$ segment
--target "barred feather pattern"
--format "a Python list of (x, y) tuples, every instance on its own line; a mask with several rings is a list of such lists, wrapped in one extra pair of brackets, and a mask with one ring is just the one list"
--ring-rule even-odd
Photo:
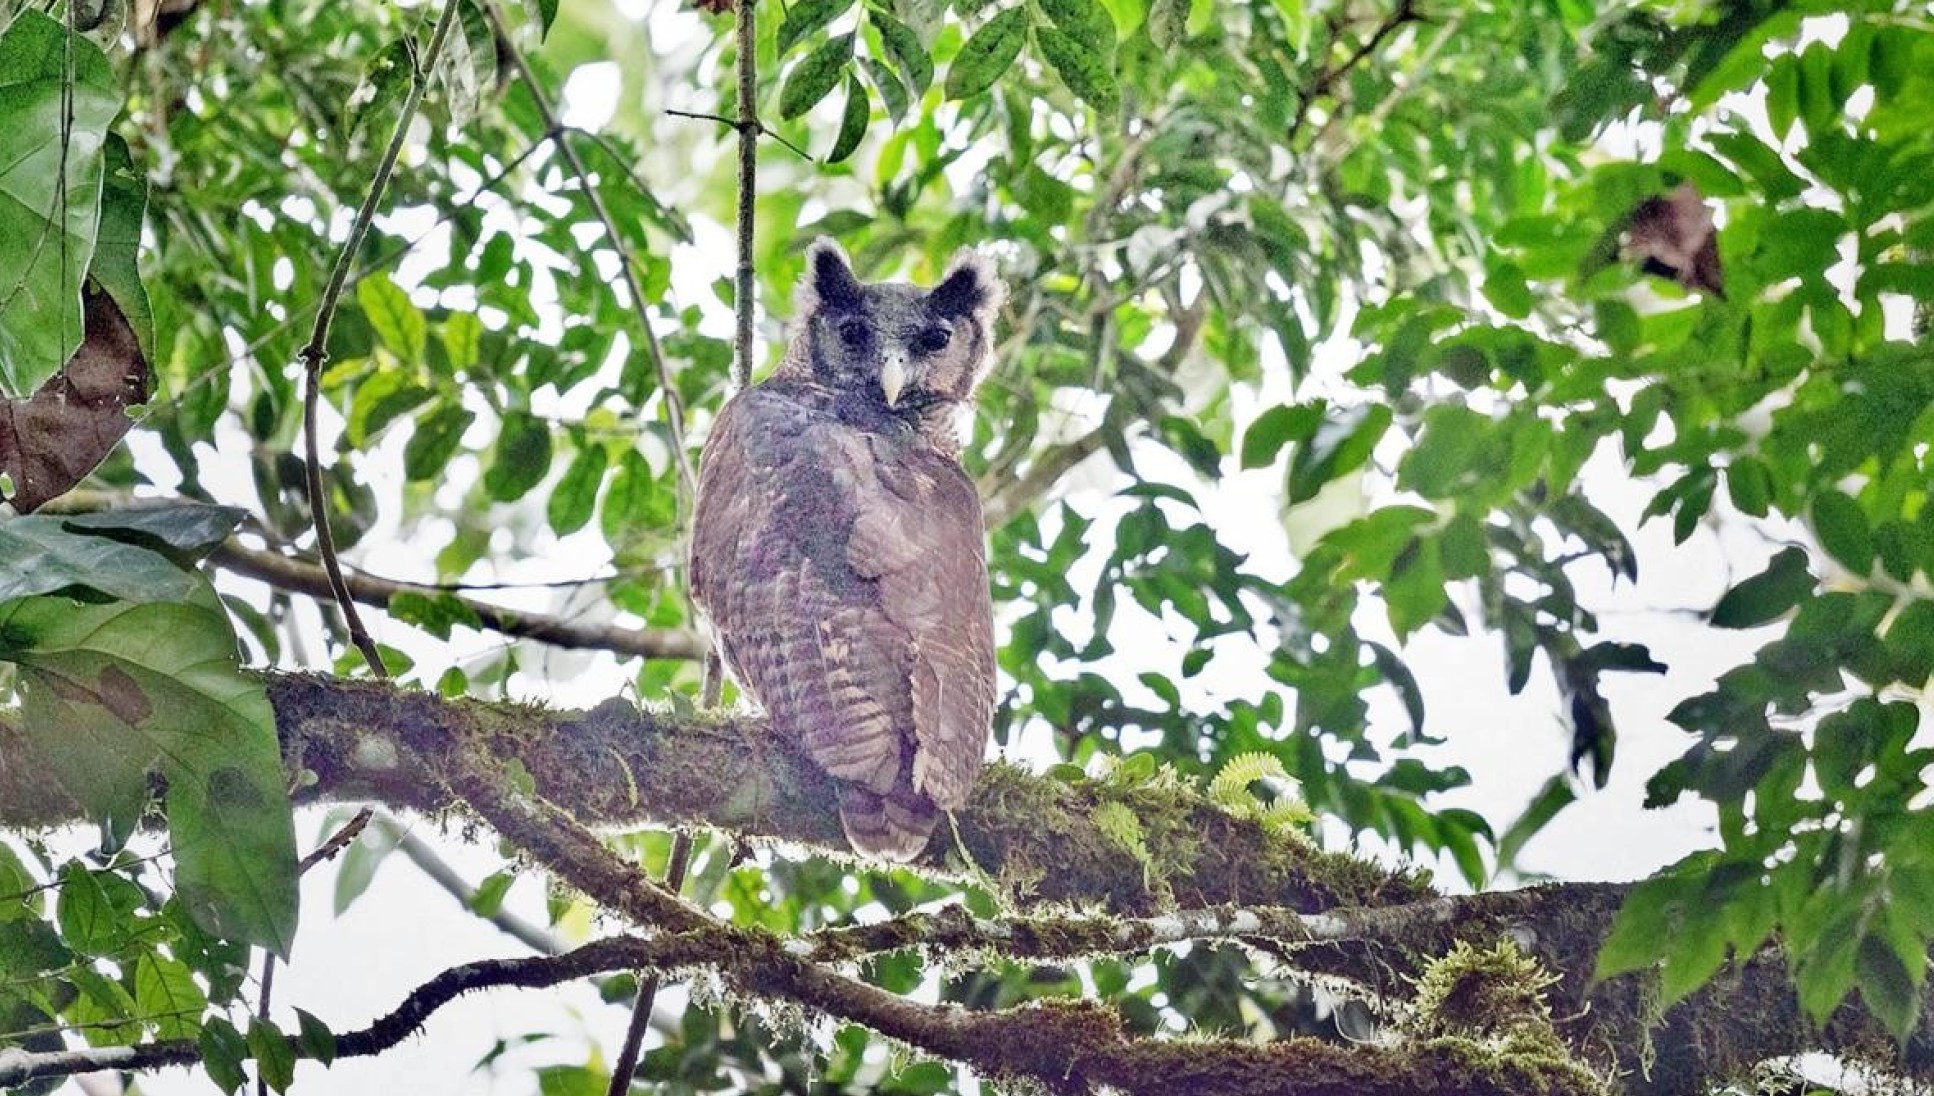
[(911, 860), (925, 848), (940, 812), (963, 806), (985, 751), (995, 693), (992, 627), (980, 505), (972, 483), (948, 450), (933, 443), (918, 418), (884, 413), (883, 407), (782, 367), (777, 377), (732, 398), (714, 424), (703, 454), (691, 557), (691, 586), (736, 677), (784, 733), (796, 734), (809, 757), (835, 779), (844, 830), (855, 851), (892, 860)]

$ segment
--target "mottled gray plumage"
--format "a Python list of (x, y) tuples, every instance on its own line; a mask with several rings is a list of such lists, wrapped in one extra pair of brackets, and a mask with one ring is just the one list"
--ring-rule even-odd
[(941, 810), (960, 808), (982, 763), (996, 689), (981, 503), (959, 462), (954, 413), (971, 398), (986, 366), (1001, 288), (982, 258), (964, 251), (934, 288), (860, 283), (839, 247), (823, 238), (812, 245), (797, 296), (791, 341), (774, 376), (727, 401), (704, 446), (690, 560), (691, 593), (709, 618), (736, 678), (767, 711), (779, 732), (797, 735), (811, 758), (836, 780), (843, 827), (855, 851), (896, 860), (910, 860), (924, 848)]

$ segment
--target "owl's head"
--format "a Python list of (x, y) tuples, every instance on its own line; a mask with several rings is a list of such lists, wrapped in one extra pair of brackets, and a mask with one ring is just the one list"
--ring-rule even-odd
[(928, 289), (903, 284), (859, 282), (844, 251), (829, 238), (821, 237), (807, 249), (807, 268), (796, 291), (795, 338), (804, 345), (811, 374), (821, 383), (911, 417), (968, 401), (984, 375), (990, 355), (993, 321), (1004, 293), (986, 258), (967, 248), (955, 256), (939, 283)]

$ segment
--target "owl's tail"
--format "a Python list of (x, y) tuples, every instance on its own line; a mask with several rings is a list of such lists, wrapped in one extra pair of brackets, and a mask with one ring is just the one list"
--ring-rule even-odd
[(838, 787), (840, 817), (848, 841), (855, 851), (865, 855), (898, 862), (912, 861), (924, 850), (937, 823), (938, 809), (926, 797), (909, 789), (898, 789), (883, 796), (862, 786), (841, 781)]

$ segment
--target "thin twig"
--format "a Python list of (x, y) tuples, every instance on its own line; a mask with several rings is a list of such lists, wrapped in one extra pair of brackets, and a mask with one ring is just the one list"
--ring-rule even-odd
[(330, 525), (319, 447), (317, 422), (322, 366), (326, 358), (329, 329), (357, 252), (372, 223), (423, 96), (423, 92), (443, 50), (458, 7), (458, 0), (446, 0), (426, 51), (415, 62), (410, 88), (400, 111), (392, 137), (333, 268), (318, 310), (310, 341), (297, 355), (304, 364), (306, 379), (303, 414), (305, 449), (305, 486), (318, 548), (334, 598), (342, 613), (351, 640), (376, 676), (387, 679), (389, 673), (379, 650), (364, 627), (350, 591), (344, 581)]
[[(632, 1077), (636, 1070), (644, 1035), (650, 1024), (663, 974), (657, 969), (639, 971), (640, 980), (637, 996), (619, 1054), (614, 1064), (608, 1096), (624, 1096), (629, 1090)], [(690, 829), (682, 828), (676, 831), (667, 866), (665, 888), (675, 895), (681, 891), (689, 865), (692, 841)]]
[(1381, 45), (1387, 37), (1404, 25), (1420, 18), (1415, 6), (1415, 0), (1399, 0), (1397, 8), (1377, 26), (1371, 34), (1343, 61), (1335, 67), (1324, 69), (1308, 87), (1299, 91), (1297, 110), (1288, 127), (1285, 144), (1293, 143), (1307, 121), (1309, 112), (1318, 98), (1328, 94), (1338, 82)]
[(345, 849), (360, 835), (373, 816), (373, 808), (365, 806), (357, 811), (350, 819), (327, 840), (301, 859), (298, 865), (298, 875), (304, 874), (321, 862), (333, 859)]
[(697, 483), (685, 441), (685, 411), (682, 399), (674, 383), (669, 364), (651, 319), (651, 308), (626, 245), (582, 157), (568, 138), (570, 130), (562, 123), (540, 81), (511, 34), (495, 4), (486, 2), (482, 6), (496, 32), (499, 49), (509, 57), (547, 130), (557, 136), (557, 146), (573, 173), (578, 177), (587, 204), (604, 229), (609, 242), (619, 260), (620, 269), (640, 330), (644, 349), (657, 374), (680, 483), (681, 513), (688, 514)]
[[(678, 109), (666, 108), (663, 113), (671, 116), (688, 119), (710, 121), (741, 131), (747, 128), (745, 123), (716, 113), (687, 111)], [(755, 119), (749, 127), (756, 135), (770, 137), (806, 161), (812, 162), (811, 155), (779, 133), (766, 127)]]

